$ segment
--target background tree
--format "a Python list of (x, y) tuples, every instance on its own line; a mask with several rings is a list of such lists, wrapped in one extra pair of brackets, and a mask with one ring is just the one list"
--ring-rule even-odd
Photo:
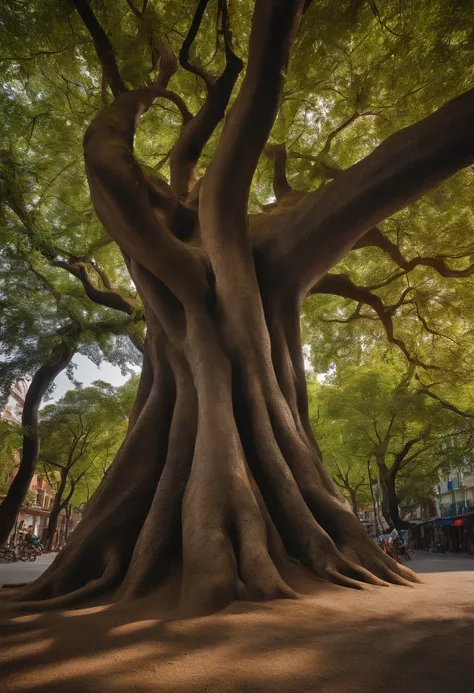
[(323, 458), (337, 484), (343, 478), (349, 493), (368, 477), (367, 463), (373, 467), (382, 493), (382, 512), (389, 526), (401, 529), (410, 525), (403, 520), (403, 515), (417, 504), (430, 502), (433, 488), (442, 473), (459, 464), (463, 456), (472, 448), (472, 414), (448, 410), (445, 402), (434, 399), (425, 393), (414, 376), (414, 370), (404, 371), (404, 365), (399, 358), (394, 362), (367, 364), (361, 366), (341, 365), (320, 384), (315, 394), (319, 417), (312, 421), (323, 453)]
[(335, 392), (334, 383), (325, 381), (322, 386), (315, 378), (310, 376), (308, 380), (309, 411), (311, 424), (317, 438), (324, 465), (334, 481), (340, 489), (342, 494), (348, 501), (354, 514), (358, 515), (360, 506), (367, 507), (373, 504), (370, 486), (371, 480), (368, 465), (372, 465), (371, 455), (367, 456), (367, 452), (360, 440), (361, 432), (355, 428), (349, 431), (343, 415), (348, 415), (346, 410), (331, 418), (333, 410), (327, 407), (328, 397), (332, 387)]
[(87, 488), (87, 496), (93, 492), (106, 472), (122, 442), (126, 432), (130, 407), (130, 385), (125, 391), (121, 388), (115, 388), (106, 383), (98, 381), (91, 387), (68, 391), (61, 400), (44, 408), (40, 417), (40, 429), (43, 443), (40, 455), (41, 468), (55, 492), (54, 502), (51, 511), (45, 540), (48, 550), (53, 547), (60, 513), (64, 510), (68, 522), (72, 505), (78, 506), (85, 501), (84, 492)]
[(18, 425), (12, 422), (7, 422), (0, 419), (0, 495), (6, 494), (10, 484), (11, 474), (16, 464), (15, 456), (21, 443), (21, 434)]
[(0, 211), (2, 222), (1, 235), (0, 304), (2, 308), (0, 320), (0, 350), (2, 357), (0, 368), (0, 404), (6, 400), (11, 385), (18, 377), (31, 379), (22, 414), (24, 436), (19, 469), (0, 508), (0, 544), (4, 542), (11, 531), (36, 469), (39, 447), (37, 424), (38, 411), (43, 398), (53, 387), (56, 376), (64, 369), (73, 380), (72, 359), (76, 353), (82, 353), (98, 364), (105, 358), (129, 373), (131, 364), (140, 362), (139, 348), (142, 341), (143, 322), (141, 309), (132, 296), (112, 290), (106, 274), (95, 264), (95, 272), (110, 288), (97, 288), (87, 274), (88, 256), (72, 260), (65, 247), (60, 251), (56, 245), (58, 235), (42, 227), (42, 222), (54, 225), (48, 217), (43, 222), (40, 211), (44, 198), (31, 174), (14, 163), (11, 153), (3, 151), (0, 157)]
[[(33, 18), (19, 2), (4, 17), (4, 107), (16, 156), (37, 173), (49, 204), (39, 207), (77, 221), (76, 201), (87, 195), (79, 157), (84, 121), (91, 122), (84, 143), (88, 181), (95, 212), (121, 251), (144, 306), (147, 328), (142, 376), (127, 438), (69, 545), (50, 570), (22, 595), (31, 598), (59, 597), (58, 605), (120, 586), (120, 595), (138, 596), (180, 577), (182, 606), (196, 613), (219, 607), (237, 597), (264, 598), (292, 595), (285, 578), (290, 556), (321, 578), (356, 587), (359, 581), (403, 581), (414, 577), (374, 548), (323, 469), (309, 424), (298, 311), (308, 293), (334, 310), (333, 319), (363, 323), (370, 308), (381, 321), (387, 337), (419, 370), (420, 384), (435, 397), (443, 397), (445, 384), (435, 377), (427, 335), (443, 343), (440, 354), (449, 364), (464, 363), (449, 376), (462, 382), (472, 355), (468, 302), (459, 304), (458, 287), (447, 293), (444, 278), (470, 279), (470, 171), (465, 169), (474, 159), (471, 126), (474, 98), (469, 81), (471, 8), (455, 2), (385, 3), (382, 14), (367, 3), (326, 4), (269, 0), (239, 3), (238, 13), (224, 2), (146, 3), (93, 3), (77, 0), (52, 12), (39, 3)], [(446, 336), (440, 328), (441, 311), (427, 299), (433, 293), (452, 305), (452, 332)], [(458, 171), (436, 194), (393, 217)], [(434, 248), (432, 220), (449, 221)], [(64, 226), (58, 230), (72, 247), (76, 226)], [(320, 351), (321, 363), (330, 348), (338, 352), (341, 338)], [(454, 216), (461, 221), (455, 235), (448, 236)], [(426, 222), (415, 226), (427, 204)], [(407, 326), (399, 336), (397, 318)], [(435, 272), (432, 286), (422, 283)], [(340, 260), (337, 273), (327, 273)]]

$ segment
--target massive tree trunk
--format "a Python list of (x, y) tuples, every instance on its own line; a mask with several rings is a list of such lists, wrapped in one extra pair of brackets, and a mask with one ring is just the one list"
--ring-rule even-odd
[[(139, 597), (169, 585), (176, 587), (175, 600), (185, 613), (202, 613), (222, 607), (235, 599), (266, 599), (295, 596), (295, 571), (348, 586), (414, 582), (416, 577), (377, 548), (338, 492), (321, 463), (309, 423), (299, 324), (300, 303), (335, 262), (375, 223), (404, 206), (474, 158), (474, 140), (471, 135), (474, 97), (471, 92), (422, 122), (389, 139), (371, 155), (316, 193), (309, 193), (293, 206), (248, 220), (247, 209), (251, 181), (278, 110), (292, 43), (305, 3), (301, 0), (256, 0), (247, 71), (239, 95), (227, 115), (220, 142), (207, 173), (189, 192), (192, 167), (223, 113), (240, 68), (226, 33), (226, 68), (219, 79), (206, 81), (209, 95), (202, 109), (191, 121), (182, 107), (184, 126), (173, 154), (171, 186), (144, 173), (133, 155), (133, 139), (138, 120), (158, 95), (170, 98), (165, 77), (149, 87), (126, 93), (118, 82), (115, 87), (116, 100), (95, 118), (84, 139), (86, 167), (92, 199), (99, 218), (121, 249), (145, 308), (147, 324), (143, 371), (127, 437), (63, 552), (46, 572), (19, 596), (23, 599), (49, 599), (52, 605), (60, 606), (107, 592), (124, 599)], [(182, 61), (189, 70), (187, 52)]]
[(26, 396), (22, 416), (22, 425), (24, 433), (21, 459), (18, 471), (12, 482), (6, 497), (0, 506), (0, 547), (4, 544), (15, 524), (16, 518), (28, 491), (36, 469), (38, 459), (40, 442), (38, 432), (38, 412), (43, 396), (53, 383), (58, 374), (68, 366), (74, 353), (74, 346), (63, 342), (54, 352), (51, 357), (51, 362), (40, 367), (33, 377)]
[(247, 318), (222, 309), (205, 307), (187, 312), (186, 319), (172, 297), (142, 271), (133, 274), (146, 304), (160, 305), (166, 319), (161, 324), (148, 306), (147, 314), (146, 365), (142, 375), (139, 398), (127, 438), (64, 551), (49, 570), (22, 596), (32, 599), (66, 596), (53, 602), (57, 605), (118, 588), (118, 597), (139, 597), (174, 579), (180, 587), (180, 601), (185, 613), (200, 613), (222, 607), (237, 598), (264, 599), (290, 596), (294, 593), (284, 577), (295, 559), (318, 577), (353, 587), (361, 583), (404, 582), (411, 574), (378, 551), (329, 479), (305, 430), (297, 407), (293, 411), (282, 393), (271, 359), (269, 334), (263, 314), (255, 316), (260, 294), (251, 292)]

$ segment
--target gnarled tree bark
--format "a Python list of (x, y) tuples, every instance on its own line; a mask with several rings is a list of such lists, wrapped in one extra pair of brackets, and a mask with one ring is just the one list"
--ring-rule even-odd
[[(375, 152), (317, 192), (308, 195), (288, 209), (272, 212), (250, 233), (247, 213), (249, 189), (258, 161), (266, 145), (279, 105), (292, 45), (306, 3), (301, 0), (256, 0), (247, 70), (238, 97), (228, 113), (214, 158), (199, 186), (187, 196), (191, 158), (185, 154), (174, 159), (173, 192), (184, 208), (191, 198), (198, 215), (188, 219), (186, 233), (164, 212), (159, 185), (154, 187), (133, 156), (133, 138), (139, 118), (161, 92), (160, 84), (121, 94), (93, 120), (84, 139), (85, 160), (92, 200), (100, 220), (120, 247), (145, 308), (147, 330), (142, 377), (127, 436), (115, 460), (86, 509), (85, 516), (52, 567), (20, 594), (20, 599), (47, 600), (56, 607), (108, 592), (124, 599), (136, 598), (170, 584), (176, 587), (174, 599), (185, 612), (199, 614), (225, 606), (234, 599), (266, 599), (295, 596), (295, 570), (347, 586), (415, 582), (414, 575), (375, 547), (323, 468), (310, 427), (298, 320), (300, 303), (338, 259), (379, 220), (405, 206), (435, 184), (474, 159), (474, 138), (471, 133), (474, 91), (384, 143)], [(202, 110), (183, 132), (187, 152), (198, 150), (223, 115), (233, 84), (220, 94), (219, 108), (209, 108), (210, 118), (202, 130)], [(210, 94), (218, 84), (209, 80)]]

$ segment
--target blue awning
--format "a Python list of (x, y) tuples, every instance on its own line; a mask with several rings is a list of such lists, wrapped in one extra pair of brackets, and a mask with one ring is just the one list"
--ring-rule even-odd
[(453, 520), (453, 518), (438, 518), (434, 520), (434, 526), (437, 527), (448, 526), (452, 526)]

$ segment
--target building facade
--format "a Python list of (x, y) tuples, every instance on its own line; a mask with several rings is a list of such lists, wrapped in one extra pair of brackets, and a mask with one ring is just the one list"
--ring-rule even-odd
[(437, 490), (438, 517), (435, 521), (435, 526), (441, 530), (446, 548), (451, 551), (458, 552), (466, 552), (474, 554), (474, 466), (463, 470), (455, 470), (445, 479), (438, 483)]
[(454, 470), (445, 478), (441, 480), (434, 489), (435, 507), (433, 515), (429, 517), (425, 515), (411, 531), (414, 548), (427, 549), (435, 543), (440, 544), (448, 552), (474, 554), (474, 467), (461, 470)]
[[(35, 473), (31, 482), (25, 501), (18, 514), (16, 522), (8, 541), (9, 544), (15, 544), (20, 536), (25, 533), (31, 533), (43, 539), (48, 522), (52, 506), (54, 502), (54, 491), (46, 480)], [(11, 478), (13, 479), (16, 473), (16, 467)], [(4, 497), (0, 497), (0, 503), (2, 502)]]
[[(30, 485), (27, 497), (17, 516), (17, 520), (8, 540), (7, 545), (15, 545), (22, 536), (27, 533), (34, 534), (44, 541), (51, 511), (54, 502), (55, 492), (46, 479), (35, 473)], [(75, 527), (81, 518), (81, 514), (73, 509), (68, 516), (64, 508), (59, 515), (55, 537), (53, 543), (53, 548), (62, 545), (66, 540), (69, 534)], [(0, 505), (3, 500), (5, 496), (0, 496)], [(15, 469), (11, 479), (17, 473)]]
[(469, 513), (474, 512), (474, 468), (462, 471), (457, 470), (450, 474), (448, 478), (441, 481), (436, 488), (437, 495), (438, 513), (441, 517), (450, 517), (461, 516)]

